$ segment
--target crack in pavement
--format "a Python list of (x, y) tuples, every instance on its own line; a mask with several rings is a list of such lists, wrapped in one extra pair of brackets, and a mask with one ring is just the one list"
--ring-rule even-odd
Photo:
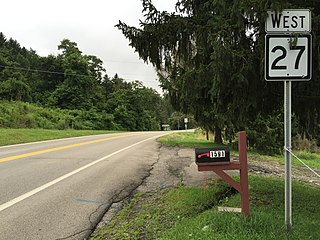
[[(123, 203), (126, 199), (130, 199), (134, 194), (139, 187), (145, 182), (147, 178), (151, 176), (151, 172), (156, 164), (157, 164), (160, 158), (160, 150), (161, 146), (160, 144), (157, 148), (157, 153), (158, 151), (157, 157), (156, 157), (154, 162), (150, 165), (148, 169), (145, 170), (145, 174), (140, 180), (135, 183), (137, 184), (132, 184), (128, 186), (116, 193), (112, 194), (113, 197), (110, 199), (110, 203), (108, 204), (104, 203), (98, 206), (89, 216), (90, 227), (86, 229), (77, 232), (65, 237), (55, 239), (58, 240), (64, 240), (74, 238), (78, 235), (82, 234), (85, 232), (87, 232), (83, 237), (82, 239), (88, 239), (97, 230), (100, 223), (103, 222), (103, 218), (107, 215), (111, 208), (118, 203)], [(94, 219), (92, 218), (97, 214), (98, 214)]]
[[(135, 192), (139, 192), (144, 193), (151, 192), (155, 190), (169, 187), (174, 186), (181, 183), (186, 183), (189, 185), (199, 185), (199, 180), (201, 181), (203, 178), (203, 174), (198, 173), (196, 165), (193, 158), (194, 154), (194, 149), (182, 149), (175, 147), (167, 147), (161, 144), (160, 144), (157, 151), (158, 155), (155, 159), (155, 162), (151, 164), (149, 169), (147, 173), (139, 184), (132, 190), (131, 194), (117, 202), (118, 203), (114, 202), (108, 210), (102, 220), (98, 225), (92, 235), (99, 234), (99, 229), (110, 222), (117, 212), (122, 209), (124, 205), (128, 202)], [(205, 173), (207, 176), (212, 174)]]
[[(97, 233), (100, 228), (107, 223), (110, 222), (113, 217), (136, 192), (143, 192), (143, 193), (152, 191), (156, 189), (161, 189), (172, 186), (183, 182), (189, 185), (197, 185), (203, 178), (204, 174), (199, 173), (198, 172), (193, 159), (193, 149), (182, 149), (174, 147), (168, 147), (158, 144), (152, 163), (144, 168), (144, 174), (140, 179), (115, 193), (110, 200), (110, 204), (106, 205), (106, 203), (102, 204), (89, 216), (90, 228), (78, 232), (65, 238), (59, 239), (62, 240), (74, 237), (86, 231), (85, 238), (83, 239), (87, 239), (91, 236)], [(206, 173), (204, 175), (208, 176), (212, 174)]]
[[(56, 239), (54, 240), (64, 240), (73, 238), (85, 232), (87, 232), (88, 233), (84, 234), (83, 239), (88, 239), (91, 235), (93, 233), (105, 214), (106, 214), (114, 203), (120, 202), (124, 200), (130, 196), (134, 190), (130, 191), (127, 195), (119, 199), (117, 199), (125, 190), (126, 189), (122, 189), (119, 193), (112, 195), (116, 197), (112, 197), (109, 204), (108, 205), (104, 204), (99, 205), (89, 216), (88, 218), (90, 225), (90, 227), (86, 229), (77, 232), (65, 237)], [(99, 215), (95, 218), (92, 218), (97, 214)], [(106, 207), (105, 208), (101, 210), (102, 207)]]
[[(137, 191), (144, 193), (151, 192), (157, 189), (162, 189), (168, 187), (174, 186), (180, 183), (185, 183), (189, 185), (199, 185), (199, 181), (201, 183), (203, 176), (209, 176), (214, 175), (209, 173), (199, 173), (193, 158), (194, 154), (194, 149), (182, 149), (175, 147), (167, 147), (161, 144), (159, 144), (157, 148), (157, 156), (155, 156), (154, 161), (145, 172), (146, 173), (138, 184), (133, 187), (131, 185), (131, 190), (128, 194), (128, 189), (124, 189), (119, 192), (117, 198), (123, 197), (119, 199), (114, 198), (110, 207), (103, 213), (101, 218), (97, 220), (95, 228), (88, 237), (97, 234), (101, 227), (109, 223), (117, 212), (123, 208), (123, 207)], [(126, 191), (126, 196), (121, 192)]]
[[(113, 200), (112, 201), (110, 206), (102, 213), (100, 218), (96, 221), (95, 227), (89, 235), (88, 237), (89, 237), (95, 233), (99, 228), (100, 224), (104, 225), (102, 224), (106, 221), (103, 219), (111, 219), (114, 214), (115, 213), (122, 208), (124, 201), (130, 199), (135, 193), (140, 186), (144, 184), (144, 183), (151, 175), (152, 170), (153, 170), (155, 165), (159, 162), (160, 158), (160, 151), (161, 145), (159, 145), (157, 149), (158, 154), (154, 161), (150, 166), (148, 170), (146, 170), (146, 175), (142, 177), (140, 182), (137, 185), (130, 189), (130, 191), (126, 190), (126, 188), (121, 190), (117, 195), (117, 197)], [(114, 213), (111, 213), (112, 216), (108, 216), (108, 214), (112, 208), (116, 210)], [(128, 193), (126, 194), (119, 199), (117, 199), (124, 191)], [(116, 207), (118, 208), (116, 209), (111, 206), (119, 204), (120, 202), (120, 207)]]
[[(102, 206), (106, 206), (106, 204), (102, 204), (98, 206), (89, 216), (90, 227), (86, 229), (82, 230), (72, 234), (65, 237), (54, 239), (57, 240), (64, 240), (72, 238), (77, 236), (78, 235), (85, 233), (83, 232), (88, 232), (88, 233), (84, 235), (83, 239), (87, 239), (90, 235), (94, 229), (95, 223), (97, 221), (95, 221), (91, 219), (94, 215), (94, 214), (98, 213), (98, 211)], [(109, 209), (112, 204), (112, 201), (111, 203), (107, 205), (107, 209)]]

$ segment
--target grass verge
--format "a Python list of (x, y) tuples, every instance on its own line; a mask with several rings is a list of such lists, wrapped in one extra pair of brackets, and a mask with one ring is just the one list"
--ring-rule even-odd
[[(222, 145), (216, 145), (211, 141), (207, 141), (202, 133), (198, 131), (194, 132), (189, 132), (177, 133), (165, 136), (158, 139), (161, 143), (167, 146), (172, 147), (174, 146), (186, 148), (207, 147), (219, 147)], [(316, 169), (320, 169), (320, 154), (303, 151), (294, 151), (295, 154), (309, 166)], [(284, 165), (284, 155), (271, 155), (261, 154), (251, 149), (248, 153), (248, 157), (257, 160), (262, 159), (264, 160), (277, 162), (282, 165)], [(292, 156), (292, 163), (294, 167), (301, 167), (304, 165)], [(237, 155), (237, 149), (231, 149), (231, 154)]]
[(158, 138), (158, 141), (169, 147), (175, 147), (175, 146), (187, 148), (193, 148), (218, 147), (223, 146), (221, 145), (217, 145), (210, 141), (206, 140), (204, 135), (201, 134), (197, 131), (193, 132), (187, 132), (175, 133)]
[(63, 138), (83, 136), (89, 135), (104, 134), (114, 133), (117, 131), (108, 131), (86, 130), (59, 130), (37, 129), (0, 129), (0, 146), (31, 142), (49, 140)]
[(156, 192), (144, 194), (137, 194), (130, 203), (114, 217), (112, 221), (90, 239), (94, 240), (111, 239), (115, 240), (142, 239), (207, 239), (226, 239), (263, 239), (267, 240), (274, 239), (320, 239), (319, 217), (320, 209), (319, 203), (320, 189), (315, 187), (295, 182), (293, 184), (293, 231), (287, 235), (284, 225), (284, 197), (283, 193), (284, 185), (283, 180), (249, 175), (249, 181), (251, 208), (251, 216), (247, 219), (236, 213), (222, 213), (217, 211), (217, 205), (238, 207), (240, 202), (239, 194), (230, 195), (226, 197), (223, 193), (228, 192), (228, 187), (223, 183), (212, 183), (210, 188), (205, 192), (200, 188), (181, 186), (172, 189), (160, 190)]

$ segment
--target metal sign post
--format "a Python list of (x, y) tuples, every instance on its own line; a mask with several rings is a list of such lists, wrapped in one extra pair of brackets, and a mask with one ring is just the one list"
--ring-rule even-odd
[(285, 223), (287, 231), (292, 230), (292, 195), (291, 148), (291, 81), (307, 81), (311, 80), (312, 74), (312, 37), (310, 33), (311, 29), (311, 12), (307, 9), (285, 9), (281, 12), (267, 11), (268, 17), (266, 20), (266, 32), (268, 33), (265, 38), (265, 81), (284, 81), (284, 136), (285, 158)]
[(291, 81), (285, 81), (284, 84), (284, 125), (285, 151), (285, 222), (287, 231), (290, 231), (292, 228), (292, 189), (291, 166), (291, 155), (289, 151), (287, 149), (291, 150)]

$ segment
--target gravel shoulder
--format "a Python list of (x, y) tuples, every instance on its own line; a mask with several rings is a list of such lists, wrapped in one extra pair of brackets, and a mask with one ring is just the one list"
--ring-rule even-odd
[[(258, 158), (250, 158), (248, 159), (249, 165), (249, 173), (252, 173), (265, 176), (272, 176), (282, 178), (286, 177), (285, 176), (285, 170), (284, 165), (280, 165), (279, 163), (268, 160), (266, 160)], [(320, 186), (320, 178), (314, 175), (311, 171), (306, 168), (302, 167), (293, 167), (292, 170), (292, 176), (293, 180), (295, 180), (306, 183), (311, 184), (316, 186)]]

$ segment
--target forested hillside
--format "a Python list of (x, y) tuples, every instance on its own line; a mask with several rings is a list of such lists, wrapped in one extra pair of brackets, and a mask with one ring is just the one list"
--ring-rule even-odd
[(127, 82), (117, 75), (111, 78), (106, 75), (103, 63), (98, 57), (83, 54), (74, 42), (64, 38), (58, 46), (60, 52), (57, 56), (51, 55), (43, 57), (38, 55), (34, 50), (23, 47), (15, 40), (6, 38), (4, 34), (0, 32), (0, 127), (27, 127), (91, 129), (145, 130), (160, 130), (162, 124), (168, 123), (168, 119), (172, 112), (170, 104), (154, 90), (146, 87), (139, 81)]

